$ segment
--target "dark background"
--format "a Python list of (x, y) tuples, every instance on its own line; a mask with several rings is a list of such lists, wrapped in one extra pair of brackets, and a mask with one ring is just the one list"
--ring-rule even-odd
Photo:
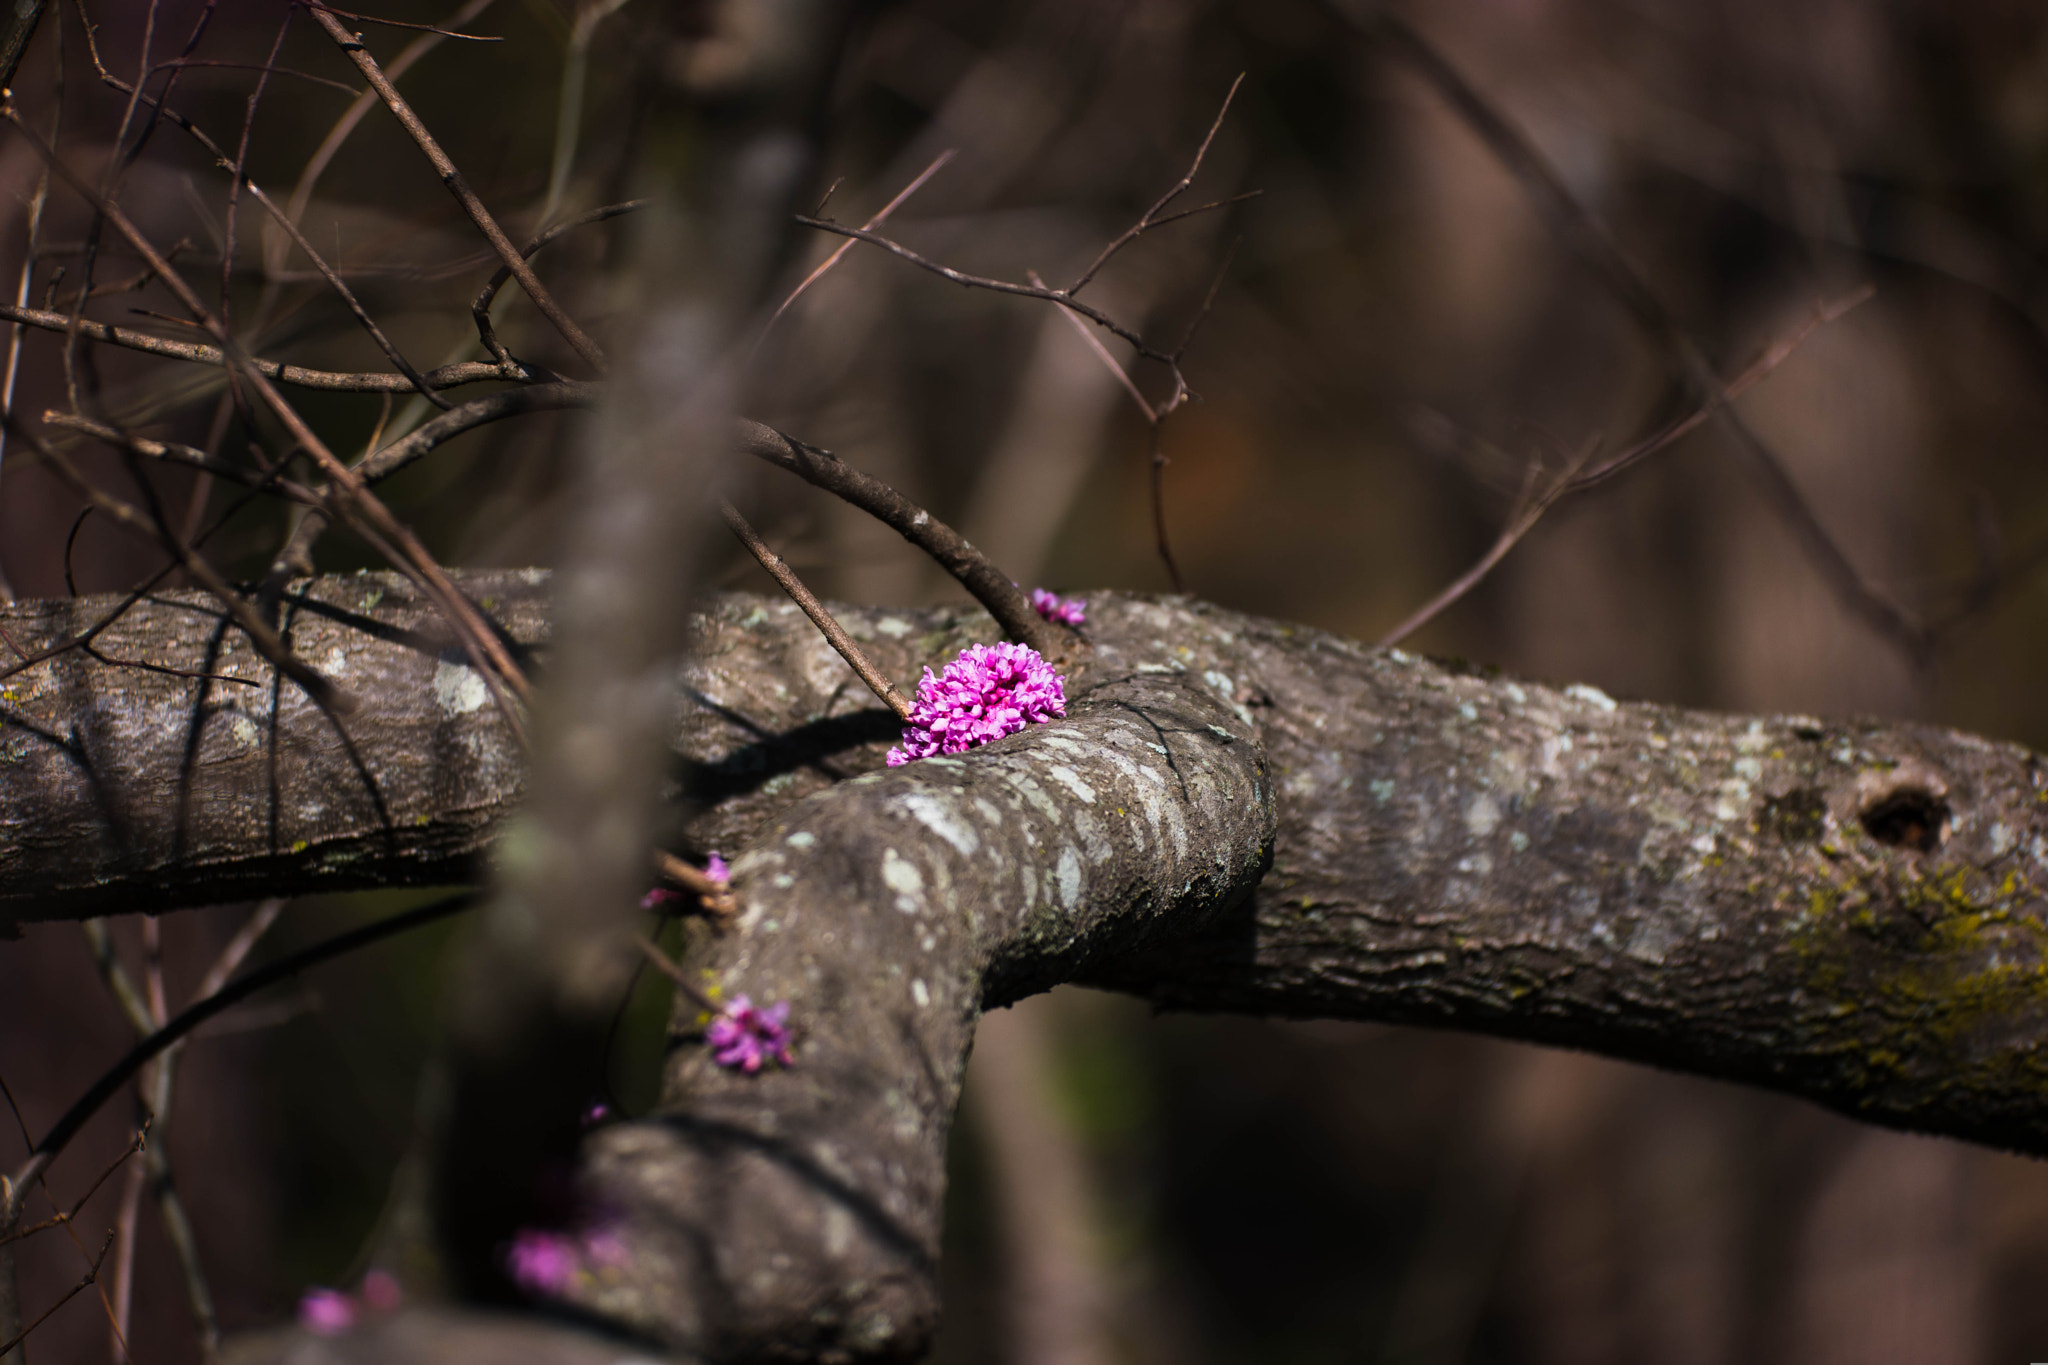
[[(1862, 1128), (1799, 1103), (1566, 1054), (1401, 1029), (1172, 1017), (1112, 998), (1065, 991), (990, 1018), (970, 1076), (948, 1246), (945, 1362), (1999, 1362), (2048, 1353), (2048, 1175), (2036, 1162)], [(2048, 748), (2044, 592), (2028, 553), (2048, 536), (2048, 17), (2037, 4), (1917, 0), (1447, 0), (1407, 15), (1544, 153), (1725, 375), (1832, 301), (1870, 284), (1874, 298), (1812, 334), (1740, 407), (1865, 577), (1927, 620), (1967, 605), (1925, 666), (1846, 611), (1732, 443), (1710, 428), (1549, 515), (1486, 583), (1409, 643), (1515, 672), (1708, 708), (1917, 717)], [(1376, 639), (1487, 549), (1533, 462), (1619, 447), (1688, 407), (1663, 355), (1546, 225), (1521, 186), (1408, 64), (1309, 0), (921, 2), (874, 7), (852, 45), (828, 118), (829, 214), (861, 222), (946, 148), (958, 154), (889, 224), (888, 232), (960, 268), (1065, 283), (1181, 173), (1238, 72), (1245, 83), (1186, 202), (1260, 197), (1148, 233), (1090, 286), (1095, 303), (1172, 341), (1223, 277), (1186, 362), (1198, 398), (1164, 425), (1167, 520), (1188, 590), (1232, 607)], [(859, 247), (781, 320), (760, 353), (750, 409), (898, 484), (1031, 584), (1167, 589), (1150, 530), (1146, 423), (1065, 317), (1037, 304), (962, 290)], [(410, 1127), (446, 933), (348, 960), (191, 1050), (168, 1138), (230, 1326), (285, 1315), (307, 1282), (349, 1283)], [(502, 44), (441, 43), (400, 84), (514, 235), (630, 192), (636, 14), (497, 0), (468, 25)], [(467, 355), (467, 302), (491, 266), (410, 142), (374, 107), (318, 184), (304, 226), (422, 367)], [(574, 421), (547, 415), (465, 436), (386, 488), (393, 504), (450, 563), (546, 564)], [(0, 1071), (38, 1132), (127, 1040), (71, 924), (0, 946)], [(883, 528), (796, 485), (762, 483), (749, 496), (756, 522), (824, 595), (897, 604), (944, 600), (951, 586)], [(235, 322), (261, 354), (345, 368), (382, 362), (244, 199), (232, 254)], [(220, 290), (226, 178), (168, 127), (122, 176), (121, 201), (210, 296)], [(354, 71), (300, 18), (252, 126), (250, 169), (281, 200), (344, 107)], [(237, 452), (252, 439), (204, 373), (105, 349), (73, 373), (98, 404), (140, 430)], [(14, 93), (74, 164), (103, 176), (124, 104), (95, 78), (71, 13), (60, 60), (47, 22)], [(61, 595), (76, 500), (10, 445), (0, 466), (0, 569), (21, 596)], [(611, 224), (567, 237), (539, 261), (599, 337), (633, 300)], [(195, 1356), (168, 1248), (145, 1212), (132, 1349), (148, 1365)], [(232, 146), (256, 73), (218, 64), (180, 71), (171, 101)], [(30, 301), (75, 293), (88, 218), (59, 189), (41, 224)], [(121, 590), (158, 566), (152, 551), (91, 520), (70, 555), (78, 591)], [(0, 142), (0, 273), (11, 291), (39, 163), (18, 136)], [(309, 395), (305, 410), (344, 451), (422, 415), (369, 397)], [(163, 921), (174, 1002), (246, 910), (226, 907)], [(284, 10), (224, 3), (193, 57), (260, 64)], [(231, 516), (206, 546), (224, 570), (259, 577), (285, 525), (274, 507)], [(88, 1291), (37, 1333), (41, 1359), (94, 1361), (108, 1352), (105, 1312)], [(566, 50), (586, 33), (588, 99), (560, 199), (547, 203)], [(649, 988), (633, 1009), (614, 1072), (626, 1104), (644, 1103), (661, 1002)], [(29, 418), (63, 401), (62, 339), (30, 333), (14, 407)], [(78, 1279), (82, 1254), (56, 1232), (31, 1245), (23, 1280), (31, 1313)], [(265, 954), (396, 905), (388, 896), (290, 907)], [(123, 1143), (119, 1105), (52, 1172), (61, 1199), (81, 1194)], [(109, 67), (133, 77), (149, 11), (89, 3)], [(577, 371), (524, 302), (508, 293), (496, 316), (520, 356)], [(179, 52), (200, 10), (185, 2), (156, 11), (155, 59)], [(176, 309), (148, 286), (91, 304), (108, 321)], [(165, 476), (167, 500), (219, 514), (228, 493)], [(76, 1229), (91, 1250), (110, 1223), (117, 1176)], [(366, 548), (332, 534), (322, 568), (374, 565)], [(95, 278), (119, 284), (137, 262), (108, 245)], [(367, 27), (386, 63), (419, 35)], [(388, 6), (380, 14), (440, 21), (453, 9)], [(797, 277), (837, 242), (804, 239)], [(725, 581), (768, 589), (738, 556)], [(117, 461), (78, 447), (123, 492)]]

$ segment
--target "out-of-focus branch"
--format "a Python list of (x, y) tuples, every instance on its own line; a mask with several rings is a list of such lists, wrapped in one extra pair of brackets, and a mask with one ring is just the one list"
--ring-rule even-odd
[[(481, 344), (501, 364), (512, 367), (518, 365), (497, 338), (488, 312), (498, 291), (511, 276), (510, 268), (502, 265), (493, 274), (472, 303), (471, 310)], [(564, 233), (580, 227), (606, 221), (644, 207), (647, 201), (639, 199), (600, 207), (548, 228), (531, 239), (521, 250), (522, 259), (528, 259)]]
[(1903, 650), (1917, 664), (1926, 664), (1931, 643), (1928, 630), (1897, 602), (1871, 584), (1834, 541), (1788, 473), (1781, 458), (1724, 399), (1725, 387), (1703, 350), (1624, 255), (1605, 226), (1572, 193), (1537, 147), (1413, 27), (1375, 0), (1338, 0), (1339, 7), (1365, 35), (1382, 40), (1433, 87), (1512, 175), (1569, 252), (1583, 264), (1649, 336), (1710, 418), (1718, 420), (1755, 470), (1770, 501), (1797, 536), (1813, 565), (1847, 608)]
[(1719, 406), (1733, 401), (1783, 362), (1817, 326), (1838, 318), (1873, 295), (1866, 286), (1840, 302), (1818, 306), (1810, 318), (1769, 347), (1762, 356), (1722, 388), (1718, 401), (1700, 408), (1605, 461), (1592, 465), (1594, 447), (1590, 446), (1560, 471), (1548, 474), (1532, 462), (1525, 486), (1496, 541), (1471, 568), (1378, 640), (1381, 647), (1395, 645), (1437, 617), (1475, 588), (1532, 529), (1549, 509), (1568, 495), (1595, 487), (1677, 442), (1708, 420)]
[(361, 72), (430, 162), (436, 173), (536, 306), (578, 354), (601, 375), (608, 366), (604, 353), (548, 291), (451, 160), (367, 50), (359, 35), (350, 32), (337, 16), (316, 1), (308, 6), (311, 16)]
[[(60, 333), (74, 330), (85, 339), (217, 368), (243, 363), (266, 378), (297, 387), (328, 391), (366, 393), (412, 393), (418, 388), (413, 380), (400, 373), (330, 371), (253, 357), (241, 362), (230, 361), (220, 347), (203, 343), (179, 341), (128, 328), (85, 319), (72, 320), (67, 314), (0, 303), (0, 319)], [(419, 378), (429, 387), (438, 390), (478, 382), (530, 383), (535, 375), (520, 365), (471, 361), (454, 364), (424, 372)]]

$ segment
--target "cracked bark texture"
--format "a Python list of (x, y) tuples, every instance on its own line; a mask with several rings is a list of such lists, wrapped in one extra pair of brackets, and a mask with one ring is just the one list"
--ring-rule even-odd
[[(590, 1199), (618, 1217), (634, 1256), (580, 1280), (579, 1307), (668, 1349), (722, 1360), (912, 1358), (929, 1339), (946, 1130), (977, 1011), (1067, 979), (1133, 991), (1168, 1007), (1425, 1023), (1557, 1043), (1789, 1091), (1877, 1123), (2048, 1151), (2043, 1056), (2048, 780), (2032, 752), (1931, 726), (1697, 713), (1492, 675), (1180, 600), (1090, 595), (1092, 656), (1070, 676), (1071, 717), (957, 758), (876, 771), (895, 728), (790, 604), (732, 595), (701, 617), (675, 720), (678, 786), (698, 802), (690, 840), (734, 853), (741, 925), (699, 941), (687, 964), (713, 990), (795, 1002), (798, 1067), (749, 1080), (708, 1067), (686, 1006), (657, 1115), (593, 1133), (583, 1162)], [(0, 732), (0, 909), (11, 918), (193, 904), (259, 885), (291, 890), (468, 878), (519, 781), (501, 723), (425, 624), (428, 609), (398, 580), (367, 574), (297, 586), (295, 644), (372, 701), (341, 737), (188, 596), (150, 603), (105, 638), (104, 653), (261, 681), (234, 689), (67, 656), (7, 680)], [(979, 612), (845, 609), (840, 620), (899, 679), (995, 631)], [(546, 580), (535, 574), (471, 574), (462, 581), (522, 645), (545, 644)], [(107, 606), (21, 603), (0, 616), (24, 648)]]

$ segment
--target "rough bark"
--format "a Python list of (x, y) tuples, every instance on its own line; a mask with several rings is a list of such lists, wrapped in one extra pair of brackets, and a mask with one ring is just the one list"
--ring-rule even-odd
[[(658, 1117), (598, 1131), (585, 1152), (591, 1199), (618, 1218), (634, 1256), (579, 1281), (582, 1306), (670, 1347), (730, 1359), (910, 1357), (931, 1326), (945, 1134), (977, 1011), (1067, 979), (1135, 991), (1169, 1007), (1421, 1022), (1565, 1044), (1789, 1091), (1873, 1121), (2040, 1152), (2048, 1147), (2042, 1039), (2048, 784), (2032, 752), (1935, 727), (1693, 712), (1490, 675), (1189, 602), (1095, 594), (1090, 601), (1092, 657), (1070, 677), (1071, 718), (959, 758), (873, 772), (895, 727), (789, 604), (730, 596), (697, 623), (699, 651), (677, 709), (678, 775), (703, 804), (691, 837), (732, 854), (744, 918), (730, 935), (704, 938), (688, 964), (713, 989), (793, 1001), (802, 1032), (794, 1071), (747, 1079), (714, 1070), (692, 1044), (702, 1019), (685, 1007)], [(373, 703), (348, 722), (352, 742), (289, 689), (272, 714), (270, 673), (193, 598), (150, 604), (104, 638), (104, 653), (196, 668), (262, 680), (257, 690), (111, 668), (74, 654), (9, 679), (0, 733), (0, 912), (14, 918), (191, 904), (235, 892), (466, 878), (519, 780), (500, 722), (424, 624), (426, 608), (394, 579), (366, 576), (300, 585), (293, 639)], [(994, 630), (979, 613), (846, 610), (840, 619), (898, 679)], [(522, 645), (544, 642), (544, 579), (505, 573), (464, 580)], [(24, 649), (106, 604), (21, 604), (0, 617)]]

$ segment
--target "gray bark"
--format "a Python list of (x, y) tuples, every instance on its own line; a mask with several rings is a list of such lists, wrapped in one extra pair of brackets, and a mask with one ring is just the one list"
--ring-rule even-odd
[[(933, 1323), (945, 1136), (977, 1012), (1066, 980), (1137, 992), (1167, 1007), (1425, 1023), (1557, 1043), (1792, 1092), (1871, 1121), (2038, 1152), (2047, 1149), (2042, 990), (2048, 785), (2032, 752), (1930, 726), (1698, 713), (1491, 675), (1181, 600), (1093, 594), (1090, 657), (1069, 675), (1070, 717), (965, 756), (876, 772), (895, 727), (790, 604), (732, 595), (700, 619), (675, 725), (679, 780), (700, 802), (690, 839), (733, 855), (742, 919), (726, 936), (701, 935), (688, 967), (725, 993), (794, 1002), (797, 1067), (747, 1079), (708, 1066), (686, 1005), (658, 1117), (599, 1130), (585, 1147), (594, 1204), (616, 1212), (633, 1256), (579, 1282), (582, 1306), (670, 1348), (729, 1360), (914, 1356)], [(295, 645), (370, 703), (341, 730), (271, 674), (198, 599), (172, 594), (102, 636), (102, 653), (257, 680), (255, 689), (111, 667), (73, 653), (0, 683), (0, 911), (8, 920), (193, 904), (234, 895), (469, 878), (521, 779), (501, 722), (400, 581), (368, 574), (298, 585), (290, 621)], [(994, 629), (978, 612), (849, 610), (840, 619), (902, 681)], [(463, 582), (522, 645), (544, 645), (546, 580), (537, 574), (471, 574)], [(105, 608), (94, 603), (14, 605), (0, 619), (25, 649)]]

